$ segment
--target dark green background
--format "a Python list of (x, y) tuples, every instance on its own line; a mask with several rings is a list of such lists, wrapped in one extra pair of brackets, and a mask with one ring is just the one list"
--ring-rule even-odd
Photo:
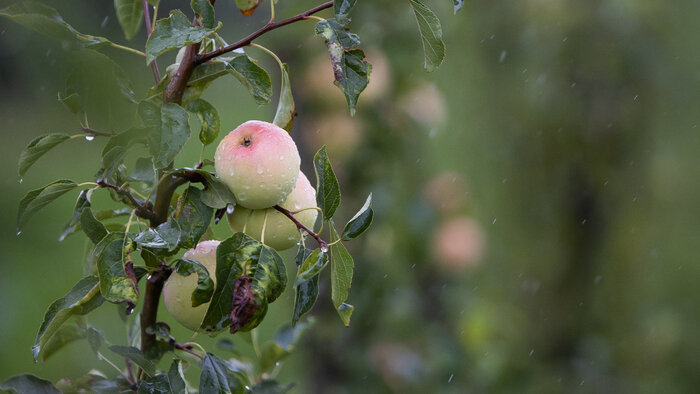
[[(700, 2), (681, 0), (668, 4), (647, 0), (571, 1), (466, 1), (463, 11), (453, 16), (451, 0), (426, 1), (442, 19), (448, 58), (432, 75), (422, 72), (422, 54), (415, 23), (406, 2), (358, 1), (352, 22), (366, 49), (385, 54), (390, 70), (370, 83), (387, 82), (386, 92), (372, 100), (360, 98), (355, 132), (349, 130), (340, 91), (319, 91), (312, 82), (319, 74), (313, 64), (326, 56), (322, 40), (313, 35), (313, 22), (300, 22), (258, 40), (288, 62), (299, 114), (292, 132), (302, 154), (302, 169), (310, 175), (313, 150), (326, 142), (344, 193), (339, 219), (350, 218), (369, 192), (374, 192), (375, 221), (369, 233), (348, 245), (356, 260), (355, 278), (349, 301), (356, 309), (350, 328), (344, 328), (332, 307), (326, 272), (320, 301), (312, 312), (317, 322), (282, 369), (281, 381), (298, 383), (294, 392), (694, 392), (699, 384), (698, 241), (700, 236), (698, 131), (700, 95), (700, 53), (698, 49)], [(20, 150), (35, 136), (51, 132), (76, 132), (77, 120), (54, 99), (69, 72), (82, 63), (57, 43), (3, 19), (0, 23), (0, 123), (4, 143), (0, 147), (3, 186), (0, 261), (0, 380), (25, 371), (54, 381), (65, 376), (76, 377), (94, 367), (112, 375), (110, 367), (95, 358), (86, 343), (78, 343), (35, 366), (29, 351), (46, 307), (80, 278), (83, 241), (78, 235), (59, 244), (58, 233), (70, 215), (75, 196), (61, 198), (31, 221), (18, 238), (15, 227), (16, 207), (23, 193), (60, 177), (89, 182), (98, 167), (102, 141), (71, 140), (43, 157), (19, 184), (15, 167)], [(447, 268), (432, 249), (435, 230), (454, 217), (469, 217), (477, 223), (486, 242), (483, 257), (467, 267)], [(222, 79), (204, 97), (218, 107), (224, 131), (248, 119), (272, 120), (275, 104), (258, 108), (236, 79)], [(109, 1), (48, 1), (80, 32), (106, 36), (126, 45)], [(218, 1), (216, 9), (229, 43), (266, 23), (267, 6), (244, 20), (230, 2)], [(133, 123), (115, 96), (94, 104), (91, 126), (121, 131)], [(90, 316), (113, 343), (123, 344), (125, 329), (113, 306), (106, 305)], [(288, 290), (271, 308), (259, 334), (266, 340), (290, 317), (293, 293)], [(141, 96), (153, 78), (140, 58), (105, 49), (123, 65)], [(432, 179), (444, 173), (456, 186), (438, 190), (447, 208), (429, 198)], [(289, 16), (313, 6), (312, 1), (280, 1), (277, 17)], [(194, 138), (175, 165), (191, 166), (198, 160), (199, 146)], [(270, 72), (276, 92), (279, 78), (276, 65), (262, 52), (248, 50)], [(162, 71), (174, 59), (172, 53), (158, 60)], [(130, 45), (141, 49), (145, 38), (143, 30)], [(214, 229), (220, 239), (229, 235), (223, 223)], [(248, 346), (234, 335), (233, 340), (249, 355)], [(189, 334), (178, 326), (176, 336), (184, 341)], [(187, 7), (186, 2), (165, 2), (170, 7)], [(163, 309), (160, 319), (173, 322)], [(99, 70), (92, 70), (99, 89)]]

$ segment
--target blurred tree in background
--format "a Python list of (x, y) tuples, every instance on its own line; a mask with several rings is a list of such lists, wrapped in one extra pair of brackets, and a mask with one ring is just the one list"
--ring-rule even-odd
[[(523, 0), (518, 2), (474, 0), (453, 17), (451, 2), (428, 2), (441, 17), (448, 53), (444, 66), (433, 74), (418, 72), (422, 60), (411, 15), (402, 2), (357, 2), (353, 23), (374, 66), (369, 89), (361, 96), (357, 115), (350, 119), (341, 93), (332, 87), (325, 47), (308, 34), (310, 26), (296, 26), (268, 41), (290, 66), (299, 115), (292, 131), (304, 158), (326, 143), (340, 179), (347, 210), (360, 206), (368, 192), (373, 192), (376, 214), (371, 236), (351, 245), (357, 268), (350, 301), (356, 308), (350, 328), (342, 328), (330, 303), (321, 302), (313, 309), (316, 325), (284, 368), (285, 380), (298, 382), (294, 392), (693, 392), (698, 382), (700, 342), (693, 335), (699, 325), (697, 279), (700, 269), (693, 256), (698, 235), (698, 120), (700, 55), (694, 40), (700, 34), (698, 2), (682, 0), (670, 6), (646, 0), (574, 1)], [(26, 370), (53, 379), (85, 369), (87, 345), (64, 351), (45, 364), (32, 365), (30, 349), (45, 306), (62, 294), (80, 271), (82, 243), (69, 239), (60, 244), (56, 239), (72, 201), (66, 198), (44, 215), (44, 230), (35, 222), (17, 239), (13, 217), (23, 189), (15, 175), (17, 154), (33, 136), (75, 127), (54, 97), (68, 73), (85, 62), (67, 58), (58, 47), (5, 21), (0, 21), (0, 78), (4, 143), (1, 149), (6, 192), (0, 198), (5, 216), (0, 253), (0, 315), (1, 379)], [(78, 30), (120, 34), (110, 2), (74, 2), (53, 1)], [(248, 119), (270, 119), (271, 108), (257, 108), (233, 82), (206, 93), (214, 100), (230, 100), (228, 111), (220, 110), (225, 131)], [(35, 182), (50, 181), (68, 168), (89, 178), (89, 171), (60, 160), (67, 153), (77, 162), (97, 160), (96, 154), (75, 143), (69, 153), (52, 152), (34, 171)], [(263, 337), (288, 318), (293, 298), (288, 292), (270, 311), (270, 324), (261, 326)], [(149, 71), (137, 60), (124, 58), (136, 86), (147, 86)], [(231, 35), (246, 34), (266, 18), (259, 14), (229, 29)], [(93, 103), (114, 113), (107, 128), (117, 128), (129, 120), (118, 118), (118, 103)], [(238, 19), (233, 4), (220, 3), (216, 13)], [(281, 2), (277, 8), (290, 14), (309, 5)], [(195, 163), (200, 148), (193, 143), (184, 154)], [(103, 310), (97, 319), (114, 322), (115, 313)], [(39, 241), (48, 246), (42, 251), (32, 247)], [(229, 231), (220, 224), (216, 234)]]

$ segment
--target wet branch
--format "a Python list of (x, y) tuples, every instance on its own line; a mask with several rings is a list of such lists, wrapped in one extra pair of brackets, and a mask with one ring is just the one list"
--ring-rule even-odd
[(323, 240), (320, 235), (316, 233), (310, 229), (293, 216), (295, 215), (290, 211), (276, 204), (273, 208), (288, 217), (296, 226), (298, 230), (303, 230), (315, 239), (318, 243), (322, 250), (323, 249), (328, 248), (328, 243)]

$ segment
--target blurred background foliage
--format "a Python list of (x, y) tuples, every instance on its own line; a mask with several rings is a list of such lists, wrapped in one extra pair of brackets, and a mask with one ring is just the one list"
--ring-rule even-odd
[[(311, 154), (326, 143), (346, 200), (339, 218), (350, 218), (369, 192), (374, 193), (375, 221), (369, 234), (349, 245), (356, 261), (355, 279), (349, 301), (355, 308), (351, 326), (344, 329), (330, 303), (327, 276), (313, 314), (316, 323), (281, 370), (280, 381), (297, 383), (294, 392), (441, 392), (693, 392), (700, 382), (700, 342), (697, 338), (700, 266), (693, 255), (700, 231), (698, 130), (700, 94), (699, 2), (682, 0), (669, 4), (647, 0), (535, 1), (471, 0), (453, 17), (451, 0), (425, 1), (441, 17), (447, 49), (447, 60), (435, 74), (423, 73), (420, 43), (412, 15), (404, 2), (359, 1), (353, 12), (353, 30), (358, 33), (374, 69), (368, 90), (361, 96), (357, 116), (350, 118), (341, 93), (333, 84), (324, 42), (313, 35), (313, 22), (297, 23), (258, 40), (290, 64), (291, 81), (299, 113), (292, 132), (302, 154), (302, 171), (311, 174)], [(3, 142), (0, 151), (3, 185), (0, 260), (0, 380), (25, 371), (52, 380), (78, 376), (94, 367), (112, 373), (82, 342), (61, 351), (44, 363), (33, 365), (30, 348), (46, 307), (64, 294), (81, 275), (83, 240), (74, 236), (59, 244), (56, 238), (71, 212), (74, 198), (64, 197), (32, 221), (18, 238), (15, 227), (16, 206), (25, 192), (58, 178), (89, 181), (98, 167), (100, 141), (72, 141), (47, 154), (19, 183), (15, 166), (20, 151), (33, 137), (50, 132), (75, 132), (79, 123), (55, 100), (72, 71), (102, 95), (110, 92), (99, 69), (84, 54), (63, 50), (58, 43), (0, 19), (0, 114)], [(258, 107), (235, 79), (221, 79), (203, 96), (217, 106), (225, 131), (249, 119), (272, 120), (275, 106)], [(105, 36), (125, 44), (110, 1), (47, 1), (81, 32)], [(91, 99), (90, 125), (98, 129), (121, 131), (135, 122), (133, 109), (109, 94), (106, 100)], [(231, 2), (219, 1), (216, 14), (224, 23), (223, 36), (230, 42), (267, 22), (266, 6), (244, 19)], [(105, 49), (124, 66), (141, 96), (153, 81), (141, 58)], [(270, 339), (278, 327), (291, 319), (292, 288), (271, 309), (259, 332), (262, 339)], [(125, 327), (109, 304), (90, 316), (113, 343), (124, 343)], [(277, 16), (292, 15), (313, 5), (312, 1), (279, 2)], [(195, 137), (175, 165), (190, 166), (198, 161), (199, 147)], [(277, 67), (263, 52), (248, 50), (271, 73), (274, 88), (279, 87)], [(235, 336), (231, 338), (244, 354), (251, 354), (247, 344)], [(231, 230), (219, 223), (214, 234), (223, 239)], [(131, 46), (141, 47), (145, 38), (143, 28)], [(187, 2), (165, 1), (166, 6), (187, 8)], [(188, 338), (186, 330), (175, 327), (176, 338)], [(176, 326), (163, 308), (159, 318)], [(159, 59), (162, 71), (175, 57)], [(208, 347), (215, 341), (199, 336)]]

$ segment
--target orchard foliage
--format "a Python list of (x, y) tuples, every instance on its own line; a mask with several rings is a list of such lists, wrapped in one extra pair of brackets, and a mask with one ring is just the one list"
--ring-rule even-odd
[[(350, 14), (356, 0), (331, 0), (287, 19), (275, 20), (275, 0), (270, 0), (271, 22), (229, 45), (219, 34), (223, 21), (243, 17), (234, 15), (216, 16), (214, 0), (191, 0), (191, 10), (163, 10), (157, 0), (114, 0), (115, 11), (127, 41), (136, 38), (143, 25), (148, 37), (141, 50), (119, 44), (107, 38), (81, 33), (64, 20), (58, 11), (40, 2), (25, 1), (0, 10), (0, 15), (59, 42), (66, 51), (79, 52), (99, 66), (101, 77), (127, 101), (141, 120), (128, 129), (108, 132), (90, 128), (88, 102), (95, 93), (79, 82), (79, 75), (71, 76), (57, 98), (78, 118), (79, 134), (55, 133), (41, 136), (30, 142), (20, 156), (18, 175), (23, 178), (42, 155), (75, 139), (104, 139), (101, 158), (93, 180), (58, 180), (28, 192), (20, 202), (17, 218), (18, 233), (41, 209), (63, 195), (77, 193), (77, 201), (59, 239), (83, 232), (90, 246), (84, 262), (84, 275), (66, 294), (48, 307), (32, 350), (35, 360), (45, 360), (62, 347), (84, 338), (101, 360), (109, 354), (123, 358), (127, 365), (113, 378), (94, 370), (84, 377), (59, 382), (61, 391), (123, 391), (184, 393), (191, 387), (182, 373), (195, 359), (201, 371), (198, 390), (203, 393), (236, 392), (284, 392), (289, 388), (273, 380), (272, 368), (292, 351), (295, 341), (310, 324), (302, 319), (318, 299), (320, 273), (330, 265), (332, 302), (344, 325), (349, 325), (354, 306), (347, 303), (354, 270), (353, 258), (343, 244), (364, 233), (372, 221), (371, 194), (357, 213), (338, 232), (336, 212), (341, 202), (340, 186), (324, 146), (313, 157), (319, 218), (315, 228), (307, 228), (294, 218), (295, 212), (274, 206), (296, 224), (302, 236), (295, 259), (297, 270), (295, 279), (288, 281), (283, 259), (276, 250), (239, 231), (221, 242), (216, 251), (216, 272), (210, 272), (199, 262), (181, 258), (182, 252), (211, 237), (210, 227), (236, 208), (236, 197), (213, 170), (212, 161), (202, 157), (194, 168), (176, 168), (173, 163), (194, 132), (203, 147), (218, 141), (221, 128), (218, 107), (200, 97), (218, 79), (236, 77), (258, 105), (269, 104), (274, 92), (268, 72), (246, 54), (251, 47), (271, 55), (279, 65), (281, 85), (273, 123), (289, 132), (297, 114), (287, 66), (275, 53), (254, 43), (255, 38), (294, 22), (315, 19), (315, 28), (309, 33), (320, 36), (327, 47), (336, 86), (344, 93), (350, 113), (355, 114), (357, 102), (371, 75), (371, 66), (365, 59), (359, 37), (350, 31)], [(289, 282), (296, 294), (289, 324), (280, 329), (274, 341), (265, 344), (255, 365), (236, 360), (227, 361), (193, 343), (181, 343), (171, 336), (167, 325), (157, 321), (157, 307), (164, 283), (172, 273), (197, 276), (197, 286), (192, 295), (192, 306), (210, 303), (199, 330), (211, 334), (252, 330), (264, 319), (268, 304), (276, 300)], [(425, 56), (425, 70), (432, 71), (442, 63), (445, 51), (440, 24), (434, 13), (420, 0), (406, 0), (414, 14)], [(129, 321), (130, 327), (126, 344), (109, 344), (100, 329), (88, 323), (87, 314), (109, 303), (122, 305), (121, 312), (128, 316), (142, 303), (141, 313)], [(118, 64), (99, 50), (110, 46), (142, 57), (154, 76), (155, 84), (143, 95), (136, 94), (128, 76)], [(18, 375), (0, 384), (0, 389), (21, 392), (58, 392), (53, 383), (28, 375)], [(243, 16), (250, 15), (263, 4), (263, 0), (235, 0)], [(161, 74), (157, 63), (160, 55), (178, 50), (176, 61)], [(93, 206), (93, 193), (107, 193), (116, 204), (103, 207)], [(333, 13), (329, 20), (313, 15), (327, 9)], [(199, 122), (199, 130), (190, 130), (190, 118)], [(139, 152), (139, 158), (131, 162), (127, 153)], [(455, 12), (462, 6), (462, 0), (454, 0)]]

